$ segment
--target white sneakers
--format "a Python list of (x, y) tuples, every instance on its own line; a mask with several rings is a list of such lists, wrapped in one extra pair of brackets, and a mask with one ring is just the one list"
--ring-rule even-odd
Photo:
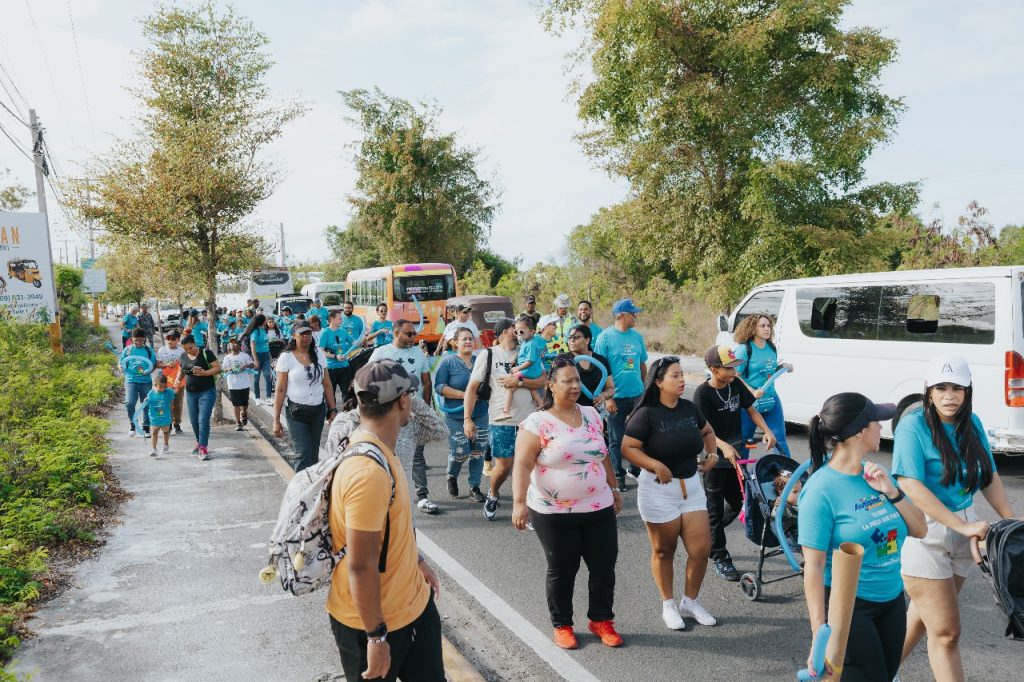
[(674, 630), (686, 630), (686, 625), (673, 598), (663, 601), (662, 616), (663, 620), (668, 628)]
[(156, 448), (152, 448), (149, 454), (150, 454), (151, 457), (157, 457), (157, 455), (158, 453)]
[(169, 443), (165, 443), (162, 447), (162, 450), (163, 454), (167, 454), (170, 450)]
[(699, 624), (707, 626), (713, 626), (717, 624), (717, 620), (702, 606), (698, 599), (690, 599), (684, 595), (679, 603), (678, 609), (681, 616), (686, 617), (693, 617)]

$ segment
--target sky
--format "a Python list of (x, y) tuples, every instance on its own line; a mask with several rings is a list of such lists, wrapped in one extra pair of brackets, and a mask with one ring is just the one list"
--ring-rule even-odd
[[(573, 76), (568, 55), (576, 46), (578, 35), (553, 36), (542, 28), (536, 3), (530, 0), (308, 0), (295, 2), (244, 0), (234, 6), (268, 36), (275, 65), (269, 75), (270, 90), (281, 99), (297, 97), (309, 107), (307, 115), (289, 125), (267, 153), (281, 171), (281, 183), (250, 219), (274, 241), (283, 222), (289, 261), (322, 261), (328, 256), (322, 232), (327, 225), (345, 225), (350, 213), (345, 197), (354, 190), (353, 144), (359, 138), (337, 91), (378, 86), (388, 94), (414, 101), (433, 100), (443, 108), (439, 126), (481, 152), (481, 172), (501, 189), (501, 209), (493, 223), (489, 246), (507, 258), (522, 257), (526, 264), (561, 255), (568, 232), (602, 207), (622, 200), (629, 189), (623, 180), (610, 177), (585, 155), (573, 135), (582, 130), (569, 89)], [(899, 42), (899, 58), (882, 75), (881, 88), (907, 105), (892, 140), (867, 160), (867, 181), (919, 181), (922, 185), (921, 217), (953, 224), (972, 199), (987, 207), (993, 225), (1024, 224), (1024, 140), (1018, 120), (1024, 99), (1024, 66), (1017, 43), (1024, 20), (1024, 4), (1015, 1), (861, 0), (852, 2), (843, 25), (872, 26)], [(43, 121), (58, 175), (77, 178), (85, 161), (111, 149), (116, 139), (130, 136), (137, 104), (126, 88), (139, 82), (133, 53), (144, 47), (138, 18), (154, 8), (150, 0), (0, 0), (0, 63)], [(49, 200), (55, 255), (68, 260), (87, 252), (87, 237), (72, 229), (52, 195)], [(33, 188), (32, 165), (0, 134), (0, 169), (11, 168), (12, 177)], [(22, 124), (0, 106), (0, 126), (26, 148), (29, 134)], [(0, 103), (25, 112), (19, 94), (0, 91)], [(0, 83), (12, 87), (0, 71)]]

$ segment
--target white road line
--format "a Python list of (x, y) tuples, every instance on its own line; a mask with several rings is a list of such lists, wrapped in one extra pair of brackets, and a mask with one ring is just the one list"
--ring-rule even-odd
[(573, 682), (599, 682), (597, 678), (563, 650), (556, 646), (550, 638), (543, 634), (526, 619), (421, 531), (417, 530), (417, 545), (433, 562), (453, 579), (525, 644), (532, 649), (562, 677)]

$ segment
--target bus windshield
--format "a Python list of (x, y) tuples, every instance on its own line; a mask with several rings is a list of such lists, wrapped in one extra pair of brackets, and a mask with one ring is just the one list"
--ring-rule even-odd
[(399, 302), (411, 302), (413, 296), (422, 301), (428, 301), (445, 300), (455, 295), (454, 278), (452, 274), (442, 275), (411, 275), (395, 276), (393, 281), (394, 301)]
[(318, 296), (323, 306), (340, 306), (343, 302), (343, 291), (323, 291), (318, 293)]

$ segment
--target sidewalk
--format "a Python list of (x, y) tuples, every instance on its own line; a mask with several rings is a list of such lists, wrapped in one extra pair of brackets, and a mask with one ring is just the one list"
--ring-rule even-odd
[(122, 507), (122, 524), (110, 528), (106, 545), (77, 568), (72, 587), (40, 609), (28, 625), (38, 634), (16, 653), (15, 672), (35, 672), (36, 680), (342, 680), (340, 664), (324, 608), (325, 590), (300, 599), (259, 583), (256, 575), (265, 562), (266, 542), (274, 524), (285, 483), (259, 449), (269, 447), (252, 427), (236, 433), (233, 426), (214, 426), (211, 435), (211, 460), (203, 463), (190, 455), (193, 442), (187, 426), (185, 435), (171, 437), (171, 452), (154, 459), (141, 438), (128, 438), (128, 419), (121, 406), (111, 416), (112, 465), (124, 488), (135, 495)]

